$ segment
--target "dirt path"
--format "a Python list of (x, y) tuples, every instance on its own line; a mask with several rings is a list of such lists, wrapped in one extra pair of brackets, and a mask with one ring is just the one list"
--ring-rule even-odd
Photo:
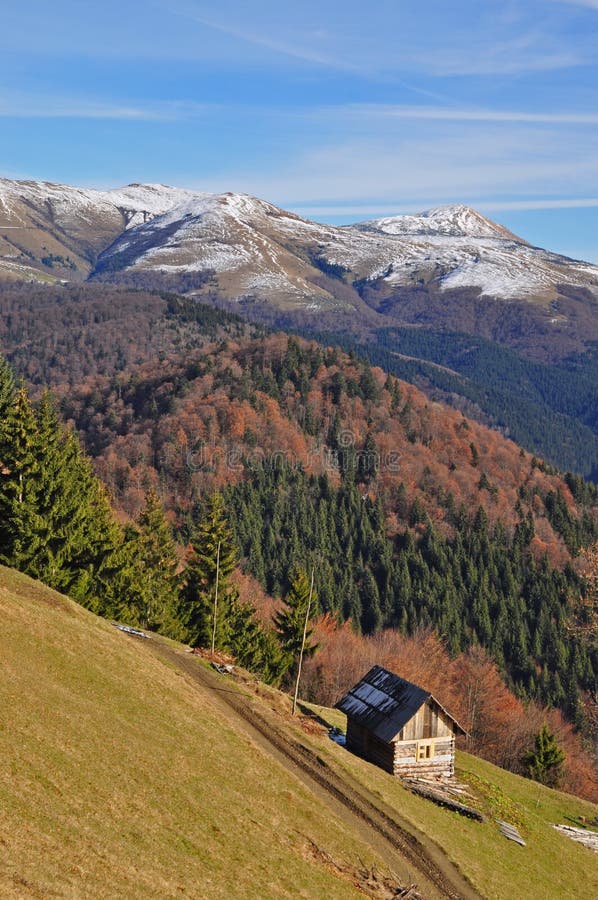
[(372, 797), (364, 787), (349, 780), (345, 774), (338, 772), (314, 750), (302, 743), (276, 724), (274, 715), (265, 717), (251, 696), (241, 692), (234, 684), (202, 665), (198, 659), (156, 639), (144, 643), (145, 648), (182, 671), (209, 692), (214, 701), (238, 728), (240, 718), (244, 730), (267, 752), (276, 758), (322, 800), (354, 831), (381, 856), (404, 883), (417, 882), (419, 891), (427, 898), (453, 898), (457, 900), (479, 900), (480, 896), (434, 843), (412, 833), (408, 824), (402, 822), (396, 810), (389, 807), (379, 797)]

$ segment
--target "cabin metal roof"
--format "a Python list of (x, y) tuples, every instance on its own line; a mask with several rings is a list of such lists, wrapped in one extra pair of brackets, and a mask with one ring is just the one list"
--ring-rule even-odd
[(337, 702), (336, 707), (384, 742), (391, 742), (425, 702), (431, 699), (451, 721), (460, 733), (466, 733), (451, 715), (435, 699), (431, 693), (387, 670), (380, 666), (375, 666)]

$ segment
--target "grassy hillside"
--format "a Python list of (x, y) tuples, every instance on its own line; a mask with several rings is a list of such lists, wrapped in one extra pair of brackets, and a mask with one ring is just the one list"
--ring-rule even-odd
[[(598, 813), (597, 806), (510, 773), (470, 754), (457, 751), (456, 777), (471, 787), (477, 798), (475, 805), (487, 818), (481, 824), (409, 793), (397, 781), (375, 767), (335, 746), (332, 751), (338, 763), (357, 781), (390, 806), (399, 809), (403, 817), (415, 827), (423, 827), (430, 839), (442, 847), (446, 854), (457, 862), (461, 870), (483, 896), (497, 900), (517, 898), (528, 900), (543, 900), (547, 897), (573, 898), (596, 896), (598, 889), (598, 859), (593, 852), (561, 835), (551, 825), (556, 824), (579, 825), (578, 816), (593, 821)], [(500, 834), (496, 818), (516, 825), (526, 842), (525, 848), (509, 841)], [(323, 720), (344, 730), (347, 718), (339, 711), (318, 707), (311, 707)]]
[[(399, 869), (391, 847), (379, 842), (372, 826), (356, 828), (354, 815), (327, 794), (326, 783), (339, 786), (361, 805), (369, 798), (450, 875), (449, 857), (465, 877), (454, 897), (529, 898), (595, 896), (597, 859), (590, 851), (567, 840), (549, 826), (581, 815), (593, 819), (598, 809), (578, 799), (545, 789), (464, 754), (459, 759), (460, 774), (475, 787), (488, 820), (481, 826), (408, 793), (398, 782), (330, 741), (315, 722), (345, 723), (338, 712), (318, 708), (307, 733), (288, 715), (288, 698), (250, 679), (218, 679), (210, 690), (205, 685), (205, 663), (173, 645), (128, 637), (65, 598), (12, 571), (0, 567), (0, 657), (3, 666), (0, 687), (0, 891), (1, 897), (169, 897), (306, 898), (363, 896), (356, 887), (358, 870), (366, 867), (393, 868), (401, 882), (417, 881), (425, 897), (443, 896), (406, 865)], [(308, 789), (302, 770), (281, 752), (285, 745), (319, 765), (325, 776), (319, 790)], [(517, 823), (528, 843), (524, 849), (501, 838), (493, 817)], [(275, 739), (270, 745), (243, 728), (242, 706), (251, 722), (262, 721)], [(370, 882), (365, 895), (384, 897)]]
[(342, 828), (293, 776), (220, 718), (205, 693), (149, 653), (146, 647), (59, 595), (14, 572), (0, 568), (0, 655), (2, 675), (0, 690), (0, 897), (256, 897), (361, 897), (352, 885), (310, 859), (308, 836), (335, 858), (382, 863), (361, 842), (345, 835)]

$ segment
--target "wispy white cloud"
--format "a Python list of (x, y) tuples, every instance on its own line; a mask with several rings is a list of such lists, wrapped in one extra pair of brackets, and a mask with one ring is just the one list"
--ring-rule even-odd
[(506, 110), (445, 105), (387, 104), (356, 103), (292, 108), (270, 106), (203, 103), (186, 100), (159, 101), (148, 98), (140, 102), (114, 102), (97, 98), (27, 92), (0, 92), (0, 117), (107, 119), (172, 123), (211, 116), (221, 113), (237, 116), (246, 115), (265, 121), (295, 120), (334, 123), (349, 128), (356, 123), (399, 123), (407, 120), (438, 122), (537, 124), (558, 125), (598, 125), (598, 111), (561, 111), (539, 112), (524, 110)]
[(0, 93), (0, 117), (9, 118), (39, 118), (96, 119), (159, 122), (175, 122), (183, 119), (200, 117), (219, 108), (214, 105), (208, 105), (186, 101), (150, 101), (139, 104), (126, 102), (118, 103), (92, 98), (12, 92)]
[[(391, 120), (395, 119), (464, 122), (495, 122), (516, 123), (598, 125), (598, 112), (570, 112), (566, 111), (546, 112), (539, 112), (482, 108), (468, 108), (457, 106), (449, 106), (362, 104), (350, 104), (345, 106), (336, 107), (337, 114), (344, 115), (348, 118), (356, 117)], [(321, 110), (321, 115), (330, 115), (335, 113), (335, 108), (328, 107)]]
[(581, 41), (577, 44), (538, 33), (532, 33), (525, 35), (518, 35), (510, 40), (501, 42), (485, 37), (471, 47), (455, 46), (436, 48), (431, 52), (425, 48), (410, 55), (409, 61), (413, 69), (427, 72), (436, 76), (507, 76), (552, 71), (576, 67), (594, 62), (594, 58), (585, 50)]
[(237, 28), (189, 13), (189, 17), (199, 24), (252, 45), (270, 50), (278, 54), (311, 63), (328, 68), (359, 73), (364, 73), (363, 67), (329, 55), (320, 53), (308, 48), (271, 38), (265, 35)]
[(558, 209), (571, 209), (594, 208), (598, 207), (598, 197), (592, 198), (576, 198), (513, 200), (483, 202), (482, 205), (487, 210), (524, 211)]
[(347, 208), (389, 209), (399, 211), (409, 208), (420, 209), (442, 203), (465, 202), (475, 206), (495, 202), (521, 203), (527, 209), (533, 204), (551, 203), (548, 208), (577, 196), (583, 205), (598, 194), (598, 137), (589, 131), (564, 133), (557, 127), (518, 124), (512, 129), (491, 122), (483, 127), (475, 123), (449, 124), (440, 134), (435, 128), (430, 136), (418, 133), (389, 137), (378, 132), (376, 138), (339, 141), (297, 152), (277, 165), (271, 162), (267, 170), (235, 170), (201, 182), (204, 189), (221, 190), (233, 187), (293, 208), (334, 209), (339, 215)]
[[(422, 212), (423, 208), (421, 204), (406, 203), (387, 203), (381, 202), (362, 204), (304, 204), (298, 203), (292, 204), (292, 211), (309, 218), (311, 216), (325, 217), (352, 216), (356, 217), (401, 214), (416, 214)], [(568, 209), (598, 208), (598, 197), (589, 198), (534, 199), (526, 200), (490, 200), (480, 199), (475, 202), (476, 207), (480, 212), (489, 213), (505, 211), (530, 211)]]
[(598, 0), (551, 0), (551, 2), (556, 3), (585, 7), (598, 10)]

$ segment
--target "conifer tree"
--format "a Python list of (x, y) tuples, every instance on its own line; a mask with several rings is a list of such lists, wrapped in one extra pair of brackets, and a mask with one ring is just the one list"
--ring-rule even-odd
[(109, 509), (105, 508), (105, 519), (104, 523), (93, 501), (96, 479), (75, 435), (66, 431), (60, 424), (54, 404), (49, 394), (45, 392), (35, 412), (36, 431), (35, 452), (37, 461), (36, 531), (34, 545), (25, 546), (20, 568), (46, 583), (75, 597), (79, 597), (87, 586), (85, 571), (90, 565), (90, 556), (97, 556), (97, 548), (92, 550), (98, 531), (112, 518)]
[(194, 646), (209, 645), (214, 624), (214, 607), (217, 598), (215, 625), (216, 646), (222, 648), (227, 642), (227, 609), (233, 596), (227, 582), (237, 562), (238, 554), (227, 520), (222, 496), (217, 493), (210, 498), (205, 516), (199, 524), (191, 546), (191, 553), (184, 572), (180, 594), (179, 614), (186, 633), (186, 641)]
[(561, 775), (562, 768), (565, 758), (565, 754), (557, 744), (554, 734), (549, 731), (548, 727), (545, 723), (536, 737), (534, 750), (529, 751), (524, 759), (528, 771), (529, 777), (546, 785), (553, 787), (558, 785)]
[[(292, 678), (303, 646), (304, 655), (313, 655), (318, 645), (312, 645), (313, 625), (311, 625), (311, 614), (308, 620), (307, 629), (305, 629), (306, 619), (310, 597), (310, 585), (307, 575), (303, 569), (298, 569), (293, 577), (289, 591), (283, 599), (283, 608), (274, 615), (274, 623), (283, 652), (283, 658), (282, 665), (288, 679)], [(317, 608), (317, 597), (313, 594), (311, 600), (311, 611)]]
[(145, 504), (137, 523), (139, 530), (132, 530), (129, 536), (130, 546), (130, 562), (133, 578), (123, 606), (123, 613), (131, 623), (153, 630), (165, 630), (174, 637), (177, 631), (174, 619), (178, 590), (176, 575), (178, 560), (172, 530), (166, 519), (163, 508), (155, 491), (151, 489), (147, 494)]
[(249, 603), (240, 601), (236, 592), (229, 592), (227, 611), (227, 634), (226, 643), (223, 649), (230, 651), (235, 657), (238, 665), (260, 674), (261, 679), (268, 683), (277, 683), (283, 672), (283, 654), (275, 633), (272, 628), (261, 624), (255, 617), (255, 608)]
[(0, 471), (0, 562), (20, 569), (26, 554), (35, 553), (37, 548), (36, 521), (36, 510), (39, 485), (39, 444), (36, 445), (37, 431), (34, 412), (24, 388), (20, 388), (15, 394), (2, 425), (0, 456), (2, 464)]
[(0, 355), (0, 433), (7, 417), (12, 407), (15, 391), (15, 386), (14, 375), (10, 366), (4, 357)]
[(105, 493), (82, 450), (76, 437), (61, 427), (50, 395), (44, 395), (37, 410), (33, 409), (25, 390), (22, 386), (15, 394), (0, 429), (1, 456), (0, 479), (0, 560), (66, 593), (98, 612), (104, 613), (107, 582), (114, 577), (118, 567), (109, 572), (108, 559), (118, 546), (120, 538)]

